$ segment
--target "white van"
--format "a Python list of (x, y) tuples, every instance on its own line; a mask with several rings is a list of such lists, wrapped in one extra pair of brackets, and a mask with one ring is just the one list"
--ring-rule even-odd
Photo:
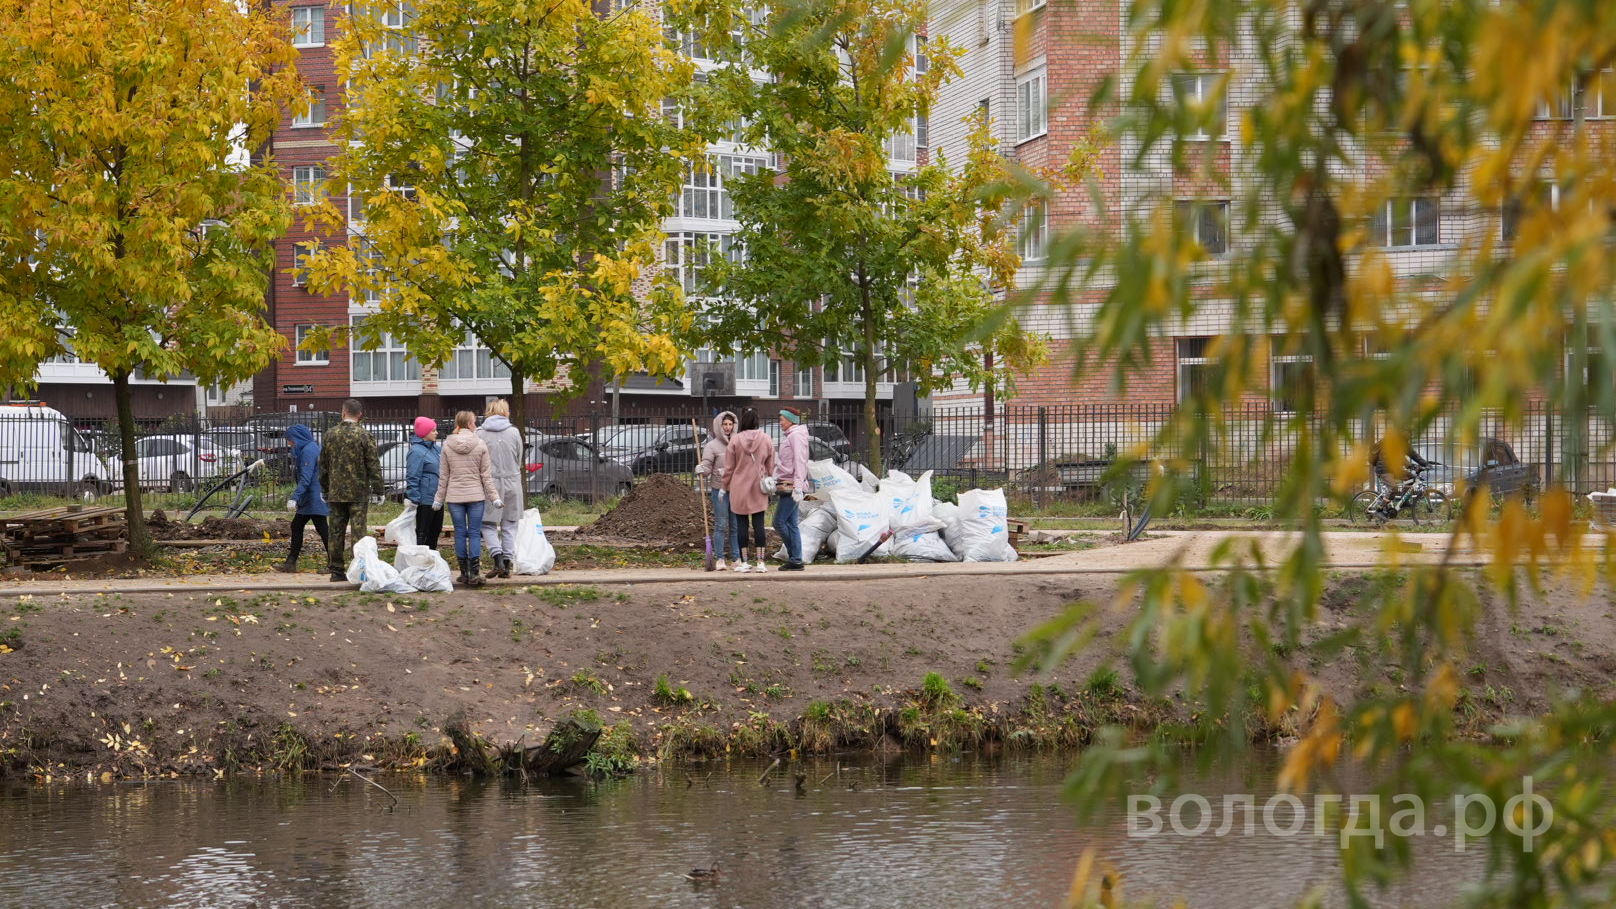
[(0, 404), (0, 496), (26, 491), (69, 495), (88, 500), (114, 489), (112, 465), (93, 451), (92, 447), (60, 411), (41, 404)]

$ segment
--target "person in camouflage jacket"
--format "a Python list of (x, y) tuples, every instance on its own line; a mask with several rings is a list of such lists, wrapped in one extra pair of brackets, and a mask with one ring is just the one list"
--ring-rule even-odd
[(355, 542), (366, 534), (368, 522), (368, 507), (372, 498), (383, 495), (384, 485), (374, 438), (360, 424), (362, 405), (358, 400), (349, 399), (342, 406), (342, 422), (325, 432), (319, 460), (319, 479), (330, 509), (330, 530), (329, 567), (332, 581), (346, 581), (346, 563), (350, 553), (347, 537), (348, 527), (353, 526)]

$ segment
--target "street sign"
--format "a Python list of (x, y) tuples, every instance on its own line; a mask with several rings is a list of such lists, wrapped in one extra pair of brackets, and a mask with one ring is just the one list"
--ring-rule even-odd
[(282, 394), (312, 394), (315, 387), (311, 384), (286, 384), (282, 386)]

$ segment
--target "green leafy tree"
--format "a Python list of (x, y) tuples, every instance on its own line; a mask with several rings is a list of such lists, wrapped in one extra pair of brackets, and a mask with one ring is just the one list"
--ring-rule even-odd
[[(743, 351), (772, 350), (802, 365), (834, 364), (850, 353), (863, 368), (869, 467), (882, 470), (876, 415), (876, 383), (906, 370), (925, 392), (964, 379), (974, 386), (1006, 383), (1011, 374), (1031, 368), (1044, 356), (1044, 347), (1005, 310), (996, 290), (1010, 287), (1019, 266), (1013, 226), (1034, 191), (1011, 180), (1005, 163), (992, 146), (987, 123), (979, 118), (957, 169), (939, 159), (908, 173), (889, 170), (889, 140), (912, 142), (916, 116), (928, 113), (941, 84), (958, 73), (958, 51), (942, 40), (930, 41), (928, 66), (916, 67), (910, 39), (925, 22), (926, 4), (899, 0), (812, 0), (773, 11), (743, 47), (731, 49), (737, 61), (712, 77), (726, 103), (742, 116), (739, 132), (749, 143), (776, 151), (783, 169), (731, 179), (739, 228), (734, 259), (720, 257), (708, 270), (712, 294), (704, 315), (713, 345)], [(763, 82), (752, 77), (752, 67), (773, 74)]]
[(346, 187), (355, 221), (328, 201), (313, 220), (331, 235), (348, 226), (348, 237), (309, 256), (311, 286), (379, 298), (379, 311), (355, 331), (354, 346), (374, 345), (384, 331), (403, 340), (422, 363), (443, 363), (468, 332), (510, 369), (513, 422), (525, 424), (524, 385), (529, 379), (582, 389), (589, 372), (670, 374), (682, 367), (681, 340), (691, 323), (676, 291), (656, 267), (661, 227), (687, 159), (703, 146), (702, 137), (660, 113), (693, 91), (693, 67), (664, 44), (662, 26), (645, 6), (629, 5), (606, 12), (583, 0), (534, 4), (518, 0), (420, 0), (401, 13), (397, 4), (355, 3), (334, 50), (348, 105), (337, 122), (344, 149), (332, 162), (332, 187)]
[[(1594, 689), (1561, 693), (1541, 716), (1514, 718), (1477, 742), (1456, 733), (1486, 587), (1514, 599), (1556, 573), (1591, 582), (1600, 556), (1585, 549), (1568, 490), (1550, 489), (1534, 512), (1512, 498), (1495, 517), (1471, 497), (1441, 563), (1409, 566), (1369, 587), (1350, 626), (1325, 633), (1320, 608), (1326, 577), (1325, 502), (1341, 503), (1369, 478), (1370, 425), (1383, 418), (1393, 453), (1427, 430), (1447, 430), (1462, 447), (1474, 446), (1487, 418), (1525, 433), (1526, 401), (1536, 393), (1559, 405), (1571, 421), (1616, 419), (1616, 388), (1584, 381), (1585, 351), (1612, 341), (1616, 132), (1588, 118), (1590, 102), (1615, 90), (1616, 22), (1606, 4), (1568, 0), (1434, 0), (1290, 3), (1286, 0), (1135, 1), (1130, 12), (1132, 54), (1097, 102), (1116, 115), (1115, 134), (1135, 147), (1134, 167), (1160, 160), (1231, 201), (1230, 253), (1214, 260), (1198, 244), (1168, 190), (1100, 218), (1107, 230), (1076, 235), (1061, 286), (1109, 288), (1082, 342), (1089, 365), (1109, 362), (1123, 385), (1150, 356), (1150, 338), (1214, 313), (1230, 325), (1210, 346), (1218, 377), (1185, 402), (1147, 450), (1160, 464), (1190, 469), (1175, 453), (1242, 455), (1224, 420), (1224, 402), (1265, 388), (1264, 341), (1313, 363), (1294, 416), (1274, 416), (1264, 434), (1287, 453), (1277, 515), (1299, 529), (1275, 565), (1244, 545), (1220, 549), (1220, 575), (1196, 575), (1176, 565), (1131, 576), (1117, 602), (1134, 617), (1121, 652), (1146, 696), (1189, 698), (1204, 708), (1204, 759), (1215, 764), (1246, 749), (1252, 726), (1294, 730), (1279, 783), (1295, 791), (1329, 785), (1341, 764), (1359, 760), (1377, 795), (1415, 794), (1434, 806), (1456, 793), (1481, 793), (1503, 808), (1531, 775), (1555, 789), (1553, 822), (1517, 814), (1491, 831), (1487, 886), (1475, 888), (1475, 904), (1505, 906), (1601, 905), (1616, 897), (1610, 790), (1616, 708)], [(1231, 68), (1244, 89), (1230, 172), (1197, 136), (1215, 106), (1178, 103), (1169, 75)], [(1132, 748), (1112, 729), (1071, 782), (1088, 804), (1174, 762), (1165, 748)], [(1442, 240), (1443, 265), (1399, 269), (1390, 231), (1414, 232), (1408, 199), (1438, 200), (1473, 228)], [(1410, 843), (1393, 828), (1384, 845), (1365, 835), (1344, 846), (1343, 865), (1351, 903), (1365, 906), (1369, 888), (1411, 862)], [(1313, 658), (1344, 653), (1396, 674), (1397, 683), (1345, 688), (1325, 684)], [(1088, 605), (1036, 633), (1048, 666), (1092, 639)], [(1490, 554), (1482, 572), (1460, 571), (1448, 559), (1464, 544)], [(1155, 483), (1158, 512), (1172, 504), (1175, 483)]]
[[(155, 0), (139, 3), (66, 2), (46, 4), (5, 0), (0, 12), (0, 237), (6, 260), (0, 275), (0, 370), (6, 382), (27, 386), (42, 360), (66, 350), (106, 371), (114, 385), (122, 452), (133, 452), (135, 428), (129, 383), (136, 371), (161, 379), (190, 373), (203, 383), (229, 383), (251, 376), (272, 361), (283, 344), (262, 313), (272, 243), (290, 224), (286, 190), (271, 162), (248, 163), (246, 151), (260, 146), (298, 92), (287, 25), (225, 0)], [(126, 456), (122, 470), (129, 529), (138, 551), (150, 549), (142, 514), (138, 463)]]

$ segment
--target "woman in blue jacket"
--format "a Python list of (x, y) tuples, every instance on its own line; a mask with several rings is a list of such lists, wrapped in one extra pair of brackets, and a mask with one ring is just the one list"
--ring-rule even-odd
[(294, 423), (286, 429), (285, 436), (292, 445), (295, 474), (297, 482), (291, 498), (286, 501), (287, 512), (292, 513), (290, 550), (286, 562), (276, 568), (284, 573), (295, 573), (302, 546), (305, 525), (312, 522), (324, 546), (329, 549), (327, 516), (330, 511), (324, 499), (318, 475), (318, 464), (321, 447), (307, 426)]
[(406, 499), (417, 505), (415, 517), (416, 544), (438, 549), (444, 513), (433, 508), (440, 475), (441, 450), (436, 442), (438, 435), (436, 421), (421, 415), (413, 423), (414, 435), (407, 456)]

